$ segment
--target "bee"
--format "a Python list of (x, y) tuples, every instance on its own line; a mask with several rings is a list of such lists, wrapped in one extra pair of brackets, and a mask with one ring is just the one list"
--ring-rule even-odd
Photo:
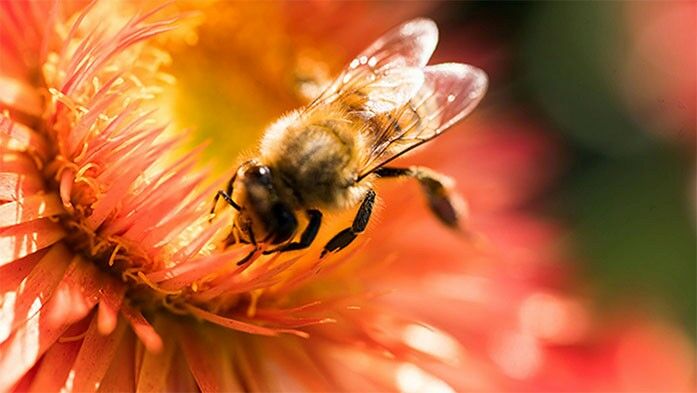
[[(268, 127), (261, 141), (257, 158), (242, 163), (223, 189), (215, 195), (211, 212), (212, 218), (220, 197), (235, 210), (229, 244), (237, 242), (255, 245), (255, 251), (238, 264), (243, 263), (263, 245), (263, 254), (305, 249), (311, 245), (319, 231), (324, 211), (334, 211), (358, 206), (354, 221), (328, 241), (321, 253), (321, 257), (344, 248), (367, 228), (376, 197), (372, 182), (381, 178), (413, 178), (419, 182), (432, 212), (444, 225), (457, 228), (459, 213), (450, 178), (424, 167), (388, 167), (393, 160), (434, 139), (471, 112), (483, 97), (487, 88), (487, 75), (481, 70), (469, 65), (454, 63), (427, 65), (438, 41), (438, 29), (432, 20), (419, 18), (409, 21), (388, 32), (351, 61), (335, 80), (308, 106), (285, 115)], [(306, 215), (307, 224), (300, 233), (298, 216)]]

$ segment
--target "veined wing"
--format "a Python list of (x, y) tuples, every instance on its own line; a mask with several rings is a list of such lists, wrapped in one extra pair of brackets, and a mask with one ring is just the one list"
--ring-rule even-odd
[(428, 19), (414, 19), (399, 26), (384, 35), (351, 61), (334, 82), (304, 110), (311, 110), (338, 101), (345, 103), (353, 110), (374, 113), (388, 112), (402, 106), (420, 89), (424, 79), (422, 68), (426, 65), (434, 50), (438, 39), (438, 31), (434, 22)]
[(403, 106), (391, 112), (381, 114), (374, 119), (379, 126), (374, 128), (369, 136), (372, 148), (368, 159), (358, 179), (359, 180), (396, 158), (442, 134), (450, 127), (470, 113), (483, 97), (487, 89), (488, 79), (483, 71), (473, 66), (456, 63), (444, 63), (423, 68), (424, 83), (415, 95)]

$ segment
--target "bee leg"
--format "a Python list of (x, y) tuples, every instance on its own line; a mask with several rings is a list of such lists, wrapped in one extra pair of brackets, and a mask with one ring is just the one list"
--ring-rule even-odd
[(310, 246), (314, 240), (318, 232), (321, 225), (322, 213), (317, 210), (312, 209), (305, 211), (310, 221), (301, 235), (300, 241), (289, 243), (271, 250), (267, 250), (262, 253), (266, 255), (276, 252), (283, 252), (304, 249)]
[(249, 238), (249, 240), (254, 247), (247, 256), (246, 256), (241, 260), (237, 262), (238, 266), (242, 265), (248, 262), (251, 258), (259, 249), (259, 247), (257, 243), (253, 232), (251, 229), (251, 227), (247, 226), (242, 229), (247, 235)]
[(349, 245), (357, 236), (365, 230), (372, 212), (376, 194), (374, 190), (370, 189), (367, 193), (358, 210), (351, 227), (344, 229), (336, 235), (325, 245), (320, 257), (321, 258), (327, 254), (325, 253), (338, 251)]
[(248, 262), (254, 254), (258, 251), (258, 247), (256, 245), (245, 257), (236, 263), (239, 266), (244, 264)]
[(216, 194), (213, 201), (213, 205), (210, 212), (211, 217), (208, 222), (212, 221), (213, 217), (212, 216), (215, 211), (219, 198), (221, 197), (231, 206), (236, 210), (239, 211), (241, 210), (240, 206), (232, 200), (233, 184), (236, 178), (236, 175), (229, 180), (225, 191), (219, 190)]
[(454, 228), (458, 228), (458, 221), (462, 210), (464, 210), (464, 203), (457, 194), (452, 192), (453, 180), (446, 176), (424, 167), (413, 166), (408, 168), (381, 167), (374, 172), (377, 176), (382, 178), (395, 177), (412, 177), (418, 180), (427, 199), (429, 207), (439, 220), (447, 226)]

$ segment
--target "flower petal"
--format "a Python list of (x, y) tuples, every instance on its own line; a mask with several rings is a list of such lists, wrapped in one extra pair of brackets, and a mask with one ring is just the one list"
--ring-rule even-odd
[[(166, 390), (167, 377), (172, 363), (172, 358), (176, 351), (176, 343), (172, 341), (168, 341), (162, 348), (162, 352), (156, 353), (153, 351), (145, 351), (138, 376), (138, 381), (136, 391), (149, 392), (158, 392)], [(157, 321), (155, 322), (159, 329), (164, 329), (163, 322)], [(166, 336), (171, 338), (171, 334)]]
[(0, 266), (14, 261), (18, 259), (54, 244), (65, 236), (65, 232), (61, 226), (46, 218), (30, 222), (24, 223), (0, 230)]
[(302, 331), (292, 329), (276, 328), (264, 327), (221, 316), (187, 304), (187, 310), (197, 317), (222, 326), (232, 329), (248, 333), (269, 336), (275, 336), (281, 333), (287, 333), (296, 335), (300, 337), (307, 338), (308, 334)]
[(19, 327), (35, 316), (48, 301), (53, 294), (62, 279), (71, 259), (70, 251), (59, 245), (51, 248), (31, 271), (12, 295), (6, 293), (3, 299), (3, 307), (0, 311), (0, 342), (4, 341)]
[(135, 350), (137, 345), (136, 339), (132, 331), (127, 329), (108, 370), (101, 382), (98, 390), (102, 392), (131, 392), (135, 391), (136, 374), (136, 354)]
[(42, 102), (37, 93), (37, 89), (22, 83), (15, 78), (10, 78), (0, 75), (0, 108), (7, 107), (23, 112), (32, 116), (40, 116), (42, 112)]
[[(86, 315), (86, 313), (81, 315), (76, 311), (89, 311), (89, 302), (96, 303), (96, 290), (94, 294), (84, 293), (81, 298), (75, 297), (66, 298), (53, 296), (42, 309), (40, 299), (36, 299), (28, 313), (34, 315), (14, 332), (7, 340), (0, 344), (0, 367), (3, 371), (0, 375), (0, 391), (5, 391), (22, 377), (36, 362), (43, 354), (71, 325)], [(86, 284), (91, 280), (96, 280), (94, 275), (84, 269), (77, 268), (65, 275), (65, 285), (69, 287), (61, 290), (68, 293), (79, 294), (88, 289), (96, 288), (96, 285)], [(79, 301), (79, 306), (73, 307), (72, 301)], [(40, 312), (33, 311), (40, 308)]]
[(44, 138), (39, 133), (20, 123), (13, 121), (4, 114), (0, 113), (0, 147), (15, 151), (29, 151), (36, 152), (44, 161), (49, 155), (49, 149)]
[(130, 323), (135, 333), (145, 346), (149, 352), (158, 352), (162, 350), (163, 345), (162, 340), (153, 327), (143, 316), (140, 311), (126, 304), (121, 309), (122, 313)]
[(38, 219), (58, 215), (64, 212), (62, 203), (56, 195), (52, 194), (42, 194), (38, 195), (34, 195), (23, 198), (21, 201), (11, 202), (0, 205), (0, 228), (3, 228)]
[(5, 149), (0, 149), (0, 202), (12, 201), (16, 201), (25, 196), (32, 195), (44, 189), (42, 178), (36, 166), (37, 165), (28, 154), (10, 151)]
[(127, 324), (125, 320), (120, 319), (114, 331), (109, 336), (103, 336), (99, 330), (99, 324), (97, 318), (93, 318), (73, 366), (74, 378), (72, 387), (75, 392), (92, 392), (98, 389), (101, 381), (112, 362), (127, 329)]
[(97, 317), (99, 330), (101, 334), (106, 335), (111, 334), (117, 325), (120, 308), (125, 296), (126, 286), (114, 280), (106, 280), (105, 284), (100, 290), (100, 298)]
[(150, 280), (162, 281), (162, 288), (171, 290), (181, 288), (190, 285), (197, 280), (209, 274), (220, 271), (226, 267), (232, 265), (236, 270), (244, 268), (236, 266), (236, 262), (240, 260), (252, 250), (253, 246), (237, 247), (217, 255), (213, 255), (199, 258), (191, 261), (179, 264), (169, 269), (165, 269), (147, 275)]
[(211, 329), (205, 327), (194, 329), (189, 326), (182, 326), (178, 333), (178, 339), (190, 369), (198, 385), (202, 392), (228, 392), (244, 390), (234, 373), (229, 371), (234, 369), (229, 350), (223, 345), (219, 345), (219, 340), (211, 334)]
[[(59, 391), (66, 386), (68, 381), (72, 381), (71, 370), (75, 359), (80, 349), (81, 344), (81, 340), (72, 340), (63, 342), (59, 342), (51, 346), (43, 357), (38, 367), (36, 378), (31, 385), (30, 391), (39, 392)], [(85, 326), (82, 324), (76, 324), (66, 331), (65, 336), (77, 336), (84, 332)]]

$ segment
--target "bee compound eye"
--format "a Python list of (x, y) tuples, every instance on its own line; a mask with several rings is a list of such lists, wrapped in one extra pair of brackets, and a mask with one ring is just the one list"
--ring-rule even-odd
[(259, 166), (255, 168), (254, 177), (262, 184), (267, 186), (271, 184), (271, 173), (268, 167), (264, 166)]
[(270, 184), (271, 171), (267, 166), (259, 165), (253, 165), (245, 168), (243, 172), (244, 176), (248, 178), (266, 185)]

